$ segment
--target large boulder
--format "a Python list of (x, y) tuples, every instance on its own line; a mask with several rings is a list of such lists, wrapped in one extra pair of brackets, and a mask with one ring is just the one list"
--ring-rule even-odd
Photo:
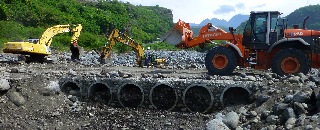
[(284, 111), (285, 110), (289, 107), (289, 105), (285, 103), (277, 103), (273, 106), (272, 111), (275, 115), (281, 115)]
[(290, 118), (295, 118), (295, 116), (296, 116), (293, 108), (289, 107), (283, 112), (283, 115), (286, 121), (287, 120)]
[(25, 104), (26, 100), (25, 99), (20, 93), (16, 92), (11, 92), (7, 94), (8, 97), (11, 101), (12, 102), (17, 106), (21, 106)]
[(223, 123), (221, 119), (214, 119), (210, 121), (206, 124), (206, 130), (231, 130), (227, 127), (229, 126), (227, 126)]
[(239, 122), (239, 115), (235, 112), (232, 111), (232, 112), (227, 113), (223, 120), (223, 124), (224, 123), (231, 129), (236, 129)]
[(293, 99), (293, 101), (301, 103), (303, 103), (309, 100), (312, 92), (307, 92), (299, 91), (301, 92), (296, 92), (298, 93), (294, 94)]
[(0, 79), (0, 91), (6, 91), (10, 89), (10, 84), (8, 80), (6, 79)]
[(318, 88), (314, 90), (314, 92), (317, 102), (316, 103), (318, 111), (319, 113), (320, 111), (320, 88)]

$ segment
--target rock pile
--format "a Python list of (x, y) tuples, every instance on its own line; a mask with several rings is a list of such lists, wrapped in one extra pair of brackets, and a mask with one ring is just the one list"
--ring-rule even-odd
[[(187, 51), (183, 50), (179, 51), (166, 51), (158, 50), (160, 51), (150, 50), (146, 50), (145, 53), (147, 55), (152, 55), (158, 58), (163, 58), (167, 59), (167, 64), (166, 68), (177, 69), (201, 69), (205, 68), (204, 63), (205, 53), (198, 52), (194, 51)], [(136, 61), (136, 55), (133, 51), (128, 53), (122, 54), (118, 54), (113, 52), (110, 59), (111, 63), (107, 65), (111, 66), (128, 66), (130, 67), (137, 66)], [(100, 64), (99, 59), (99, 55), (96, 51), (92, 50), (91, 51), (87, 51), (82, 54), (80, 58), (80, 64), (85, 65), (98, 65)], [(63, 63), (70, 62), (71, 58), (71, 53), (54, 53), (48, 57), (51, 60), (57, 63)], [(19, 60), (18, 55), (8, 54), (0, 54), (0, 61), (7, 62), (18, 62)]]
[[(267, 73), (264, 77), (269, 77), (268, 85), (262, 86), (262, 88), (258, 88), (255, 95), (256, 99), (254, 103), (245, 106), (226, 109), (216, 114), (215, 118), (207, 123), (207, 129), (235, 129), (239, 130), (246, 129), (261, 129), (265, 130), (272, 129), (320, 129), (320, 96), (319, 91), (320, 89), (318, 80), (319, 78), (318, 73), (314, 74), (319, 70), (313, 70), (313, 75), (312, 73), (308, 75), (300, 74), (297, 76), (292, 76), (271, 78)], [(233, 122), (234, 125), (230, 125), (229, 122)], [(231, 114), (233, 118), (228, 118)], [(225, 116), (221, 113), (226, 113), (226, 116)]]

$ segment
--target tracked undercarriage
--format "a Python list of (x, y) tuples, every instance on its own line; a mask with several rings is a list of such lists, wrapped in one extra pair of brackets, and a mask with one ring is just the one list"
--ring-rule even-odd
[(155, 109), (177, 111), (183, 111), (207, 113), (216, 110), (222, 109), (224, 106), (250, 103), (252, 101), (254, 92), (258, 86), (261, 86), (262, 82), (244, 81), (236, 81), (229, 79), (224, 79), (224, 77), (215, 78), (211, 78), (203, 76), (190, 78), (180, 77), (170, 77), (160, 76), (156, 77), (136, 76), (122, 74), (122, 76), (110, 76), (90, 77), (86, 76), (70, 77), (61, 78), (59, 82), (62, 92), (79, 97), (85, 101), (90, 101), (101, 102), (107, 105), (118, 107), (141, 107), (149, 109)]

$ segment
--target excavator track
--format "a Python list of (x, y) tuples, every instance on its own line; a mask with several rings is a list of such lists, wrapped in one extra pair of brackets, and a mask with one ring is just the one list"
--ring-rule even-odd
[(36, 62), (43, 63), (47, 60), (45, 60), (45, 55), (35, 54), (30, 54), (29, 56), (25, 56), (25, 62), (27, 63)]
[[(110, 106), (117, 107), (124, 107), (135, 108), (139, 107), (149, 109), (153, 109), (175, 111), (185, 111), (192, 112), (209, 113), (214, 111), (223, 109), (226, 106), (232, 105), (240, 103), (246, 104), (251, 102), (255, 87), (260, 86), (264, 83), (260, 82), (246, 81), (235, 81), (231, 79), (225, 79), (221, 77), (213, 79), (212, 78), (208, 78), (204, 75), (192, 78), (180, 77), (165, 77), (163, 73), (170, 75), (175, 73), (168, 71), (162, 71), (162, 73), (157, 73), (152, 76), (146, 76), (147, 75), (144, 71), (141, 75), (135, 75), (119, 72), (119, 76), (112, 75), (106, 76), (102, 74), (99, 78), (94, 76), (92, 77), (85, 75), (69, 78), (71, 77), (64, 77), (59, 80), (59, 83), (61, 91), (68, 95), (76, 96), (87, 102), (96, 102), (103, 103)], [(189, 74), (178, 73), (185, 75), (191, 75)], [(152, 71), (147, 72), (151, 73)]]

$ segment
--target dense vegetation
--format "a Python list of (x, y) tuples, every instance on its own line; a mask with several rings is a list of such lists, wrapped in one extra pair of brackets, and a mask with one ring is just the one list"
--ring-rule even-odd
[(288, 26), (292, 27), (292, 25), (297, 24), (301, 27), (303, 26), (303, 21), (305, 17), (309, 16), (309, 19), (307, 21), (307, 29), (309, 29), (320, 30), (320, 16), (319, 14), (320, 10), (320, 6), (319, 4), (317, 5), (313, 5), (302, 7), (289, 14), (290, 15), (286, 16), (288, 20)]
[[(83, 28), (79, 40), (79, 45), (88, 48), (99, 48), (106, 43), (105, 37), (114, 27), (123, 30), (123, 29), (134, 39), (140, 43), (149, 43), (154, 41), (172, 27), (173, 23), (171, 10), (157, 6), (147, 7), (149, 6), (136, 6), (129, 3), (126, 3), (115, 0), (105, 0), (97, 2), (89, 2), (77, 0), (0, 0), (0, 48), (3, 43), (8, 41), (25, 40), (30, 37), (39, 38), (45, 29), (54, 25), (63, 24), (82, 24)], [(52, 47), (55, 48), (68, 48), (68, 43), (70, 42), (70, 38), (69, 34), (60, 34), (54, 37)], [(117, 47), (121, 47), (121, 45), (117, 45)]]
[[(61, 24), (82, 24), (83, 28), (79, 41), (80, 46), (90, 49), (97, 49), (106, 44), (106, 37), (108, 34), (114, 27), (123, 30), (125, 30), (128, 35), (146, 47), (151, 47), (151, 49), (156, 49), (177, 50), (174, 46), (159, 42), (154, 43), (157, 39), (173, 26), (172, 10), (157, 6), (138, 6), (116, 0), (105, 0), (97, 2), (89, 2), (86, 0), (0, 0), (0, 49), (4, 42), (11, 41), (25, 40), (31, 37), (35, 38), (39, 38), (45, 29), (54, 25)], [(296, 10), (287, 16), (289, 27), (294, 24), (299, 24), (302, 28), (303, 17), (310, 16), (307, 25), (308, 29), (320, 29), (320, 17), (317, 15), (320, 9), (320, 5), (310, 5)], [(70, 41), (70, 34), (60, 34), (54, 37), (53, 41), (52, 48), (64, 49), (68, 48), (68, 44)], [(131, 49), (125, 45), (120, 44), (116, 44), (115, 49), (121, 52)], [(242, 33), (245, 25), (244, 21), (237, 29), (236, 33)], [(193, 50), (203, 51), (208, 49), (215, 45), (209, 44), (206, 45), (204, 50), (197, 47)], [(201, 27), (191, 27), (196, 37), (200, 28)]]

